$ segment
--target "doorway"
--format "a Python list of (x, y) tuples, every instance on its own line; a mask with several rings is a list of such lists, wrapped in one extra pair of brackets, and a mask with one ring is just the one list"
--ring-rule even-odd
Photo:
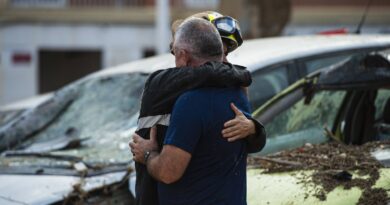
[(43, 49), (39, 51), (39, 93), (44, 93), (53, 91), (58, 89), (88, 74), (101, 69), (102, 65), (102, 54), (100, 50), (57, 50)]

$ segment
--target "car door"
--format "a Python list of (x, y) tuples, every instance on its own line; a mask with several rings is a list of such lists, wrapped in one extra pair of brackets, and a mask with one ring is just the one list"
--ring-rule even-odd
[(356, 144), (360, 145), (369, 141), (378, 140), (386, 140), (390, 139), (390, 121), (388, 115), (390, 108), (390, 88), (383, 87), (378, 89), (371, 88), (363, 89), (356, 89), (349, 91), (340, 110), (340, 112), (332, 131), (345, 143), (350, 144)]
[(264, 111), (259, 114), (255, 113), (255, 118), (265, 125), (267, 133), (267, 140), (265, 148), (259, 154), (267, 154), (276, 152), (287, 149), (299, 147), (307, 143), (316, 144), (328, 141), (328, 137), (323, 133), (331, 130), (343, 101), (346, 91), (337, 91), (333, 90), (327, 91), (320, 91), (315, 94), (308, 104), (305, 103), (305, 98), (303, 94), (303, 88), (292, 90), (270, 106), (266, 107)]

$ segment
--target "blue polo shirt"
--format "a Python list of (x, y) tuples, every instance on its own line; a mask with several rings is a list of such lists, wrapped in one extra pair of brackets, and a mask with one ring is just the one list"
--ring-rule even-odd
[(171, 117), (164, 144), (175, 146), (184, 150), (192, 155), (191, 160), (182, 178), (177, 182), (168, 185), (163, 183), (158, 183), (158, 190), (160, 205), (236, 205), (246, 205), (246, 144), (244, 140), (240, 140), (235, 142), (228, 142), (221, 134), (225, 122), (234, 118), (236, 116), (229, 106), (232, 101), (246, 116), (250, 112), (248, 101), (241, 88), (204, 88), (186, 92), (179, 97), (175, 104)]

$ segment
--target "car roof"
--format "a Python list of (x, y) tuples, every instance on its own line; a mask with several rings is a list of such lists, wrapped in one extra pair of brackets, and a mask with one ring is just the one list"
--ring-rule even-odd
[(96, 72), (88, 76), (88, 78), (91, 77), (98, 77), (114, 75), (126, 73), (140, 72), (145, 73), (151, 73), (157, 70), (164, 69), (172, 67), (175, 67), (175, 60), (173, 55), (171, 54), (164, 54), (156, 56), (142, 59), (130, 62), (130, 63), (123, 64), (102, 70), (103, 71)]
[(250, 71), (253, 71), (259, 68), (277, 63), (294, 59), (326, 53), (365, 48), (386, 47), (390, 47), (390, 35), (314, 35), (310, 36), (301, 36), (279, 37), (250, 40), (246, 41), (237, 51), (230, 54), (229, 60), (235, 64), (247, 66)]
[[(365, 48), (386, 47), (390, 47), (390, 35), (311, 35), (309, 36), (292, 36), (265, 38), (246, 40), (242, 46), (228, 56), (228, 59), (231, 63), (245, 66), (251, 71), (276, 63), (309, 56), (332, 52)], [(164, 54), (157, 56), (135, 61), (125, 64), (117, 66), (95, 73), (93, 77), (131, 72), (141, 72), (150, 73), (160, 69), (163, 69), (175, 66), (173, 54)]]

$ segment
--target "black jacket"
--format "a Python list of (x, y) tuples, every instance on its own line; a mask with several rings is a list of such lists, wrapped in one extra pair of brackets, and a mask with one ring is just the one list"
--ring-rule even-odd
[[(157, 138), (160, 150), (162, 147), (165, 135), (169, 124), (170, 114), (177, 99), (184, 92), (195, 88), (206, 87), (248, 87), (251, 83), (251, 74), (243, 67), (224, 63), (214, 62), (209, 62), (199, 67), (195, 68), (186, 67), (184, 68), (171, 68), (157, 71), (151, 74), (145, 84), (141, 102), (141, 106), (140, 115), (138, 121), (137, 134), (146, 139), (149, 139), (149, 131), (152, 126), (157, 126)], [(158, 205), (157, 190), (157, 182), (151, 177), (147, 171), (146, 166), (136, 163), (136, 205)], [(256, 152), (261, 150), (265, 144), (265, 133), (264, 128), (261, 124), (254, 120), (256, 127), (256, 136), (247, 139), (248, 145), (248, 152)]]

